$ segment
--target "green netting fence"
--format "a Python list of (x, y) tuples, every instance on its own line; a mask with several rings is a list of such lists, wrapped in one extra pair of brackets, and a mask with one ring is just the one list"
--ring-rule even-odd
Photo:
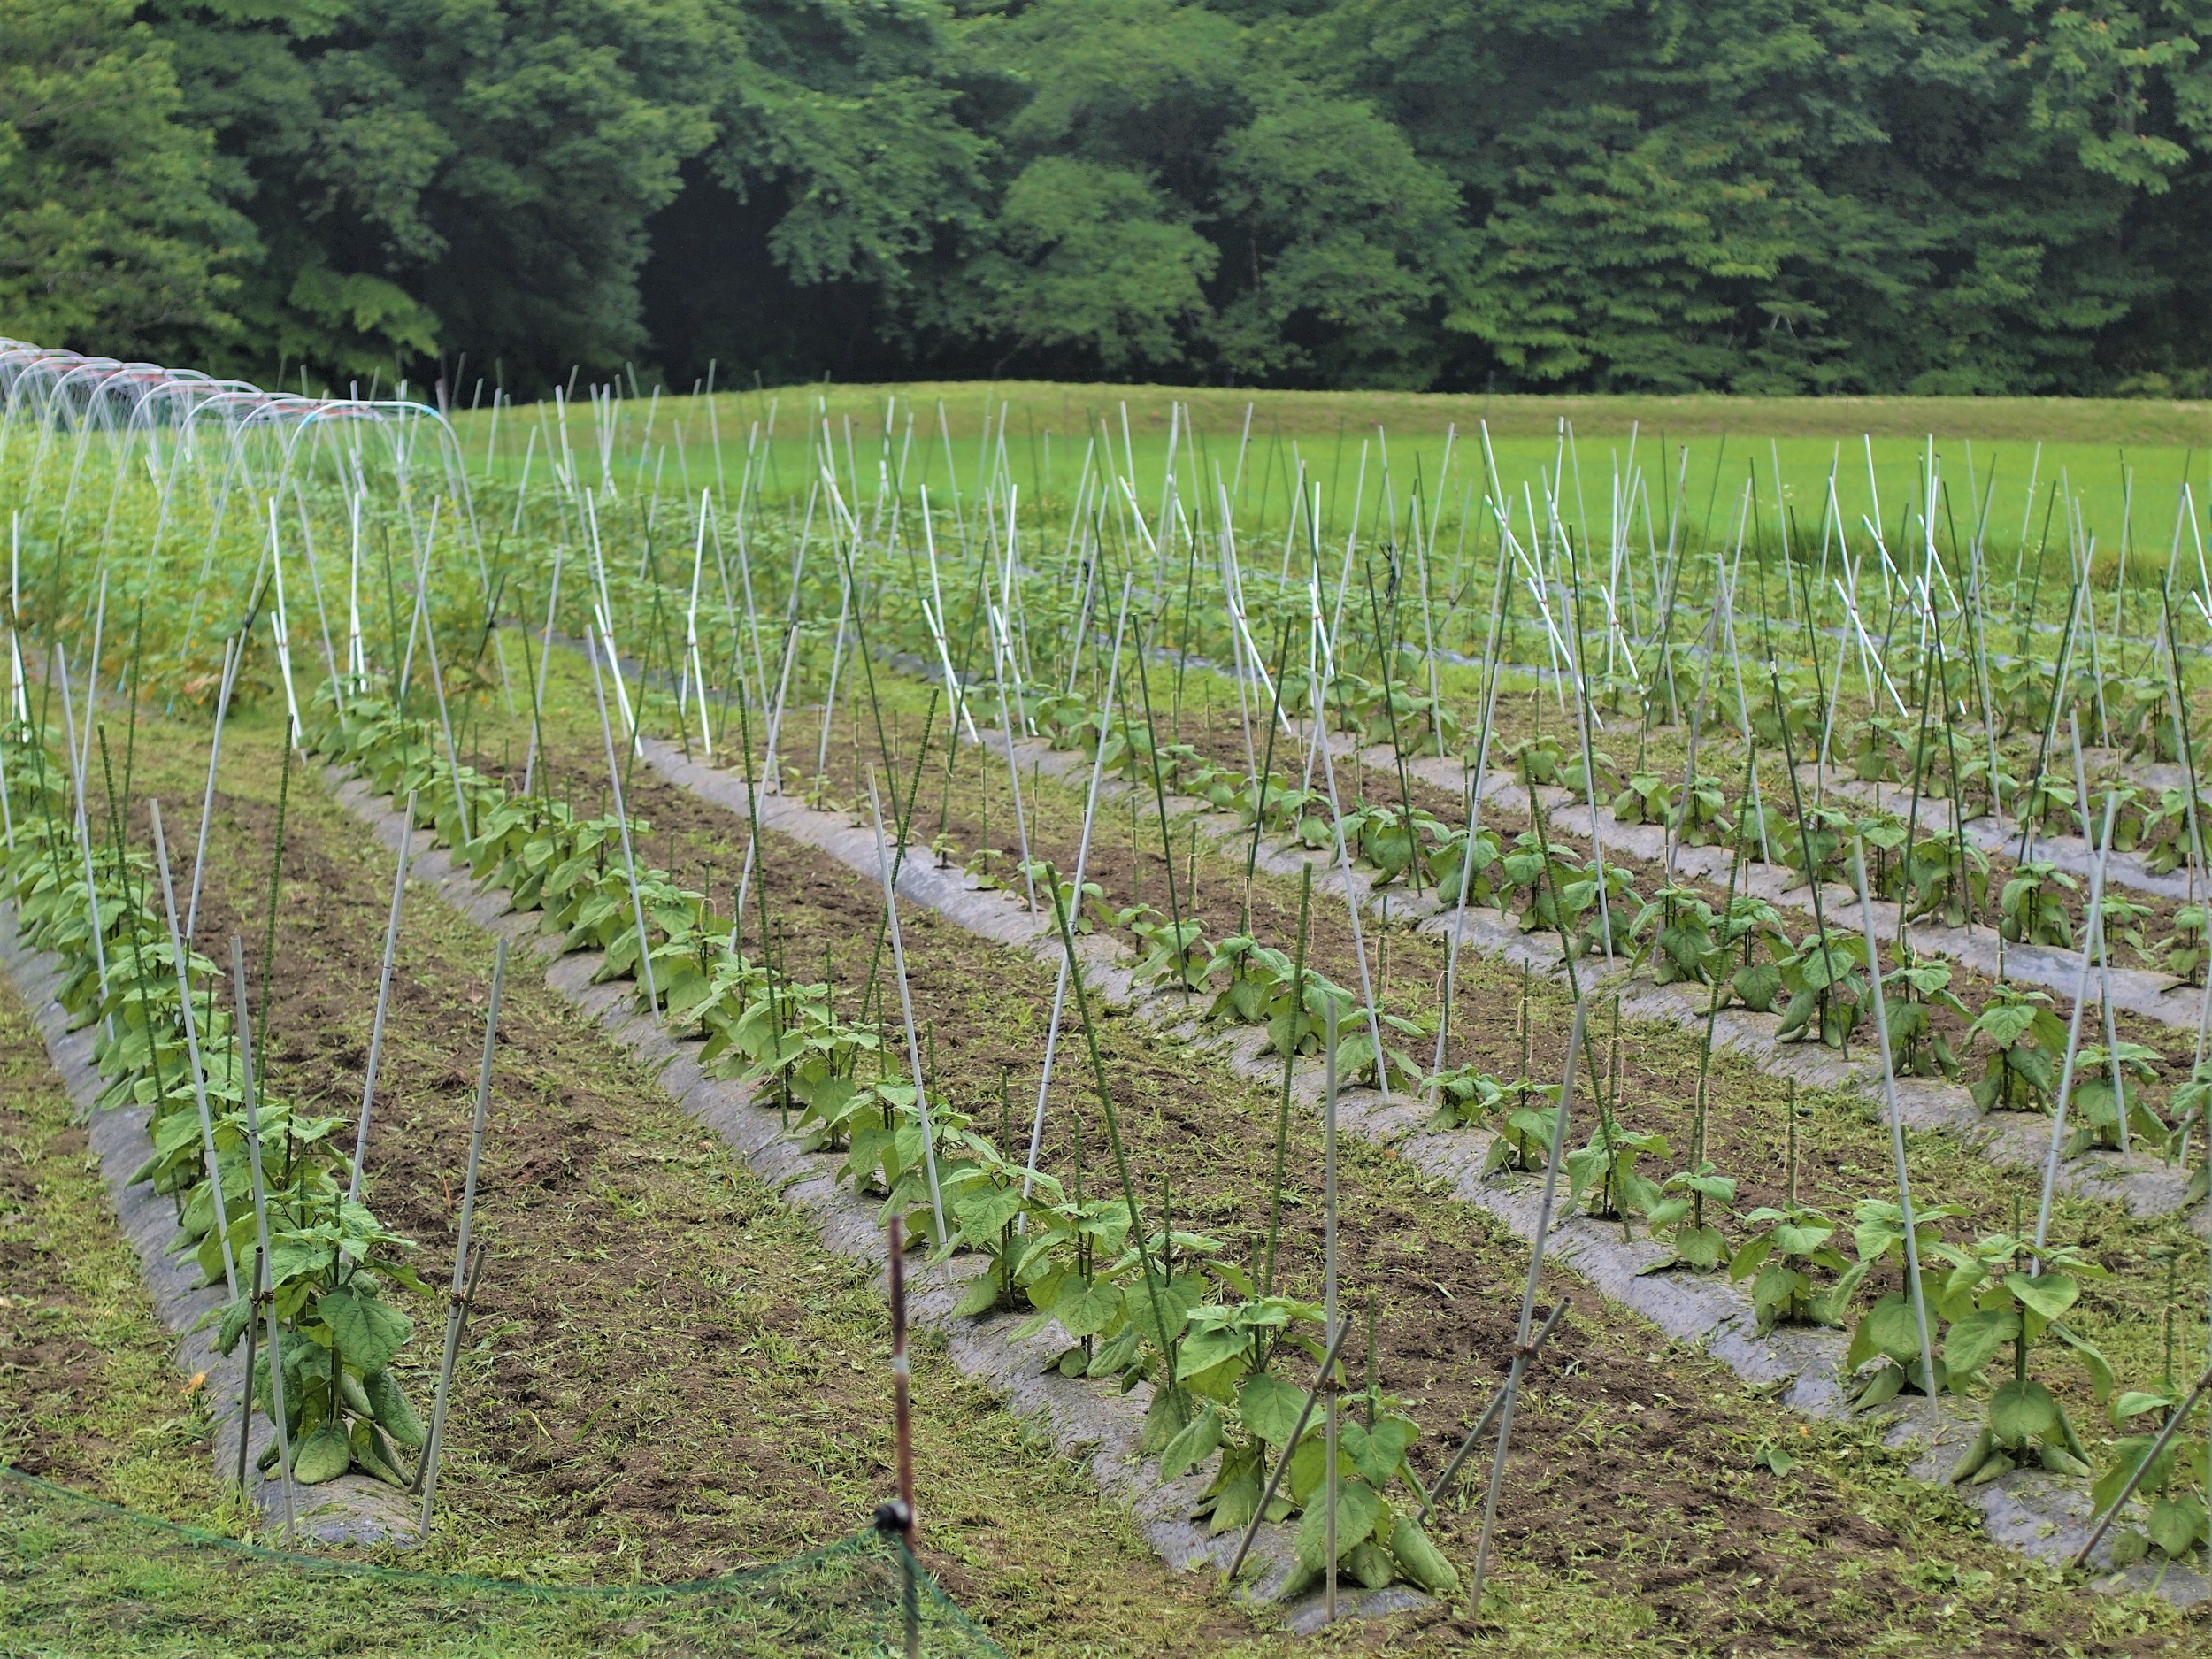
[(1000, 1655), (1002, 1651), (907, 1555), (900, 1542), (867, 1531), (835, 1546), (772, 1565), (678, 1585), (573, 1587), (412, 1571), (261, 1548), (140, 1515), (0, 1466), (0, 1655), (36, 1659), (192, 1659), (269, 1655), (288, 1659), (371, 1655), (417, 1659), (586, 1655)]

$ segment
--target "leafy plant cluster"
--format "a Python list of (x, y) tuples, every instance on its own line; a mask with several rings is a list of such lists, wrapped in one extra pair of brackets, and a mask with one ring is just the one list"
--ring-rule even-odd
[[(1214, 1468), (1201, 1504), (1216, 1532), (1250, 1520), (1273, 1458), (1294, 1454), (1270, 1518), (1303, 1514), (1296, 1540), (1302, 1575), (1324, 1570), (1325, 1522), (1314, 1519), (1326, 1462), (1318, 1417), (1289, 1445), (1303, 1393), (1283, 1378), (1284, 1363), (1301, 1352), (1317, 1360), (1319, 1308), (1256, 1286), (1216, 1240), (1168, 1224), (1134, 1240), (1126, 1199), (1085, 1193), (1008, 1156), (962, 1109), (933, 1098), (926, 1127), (912, 1079), (894, 1071), (880, 1031), (836, 1016), (828, 984), (802, 984), (730, 949), (730, 926), (697, 895), (657, 869), (636, 872), (648, 932), (640, 941), (617, 819), (580, 817), (545, 795), (521, 796), (439, 756), (424, 723), (403, 718), (373, 695), (356, 695), (339, 713), (334, 694), (321, 697), (308, 743), (396, 801), (415, 791), (418, 822), (465, 860), (482, 884), (507, 887), (518, 910), (541, 911), (564, 949), (604, 951), (595, 980), (636, 980), (649, 958), (660, 1015), (672, 1029), (704, 1040), (699, 1059), (713, 1074), (752, 1082), (757, 1101), (783, 1107), (807, 1149), (841, 1155), (839, 1179), (902, 1217), (937, 1261), (963, 1252), (980, 1259), (955, 1310), (961, 1317), (1025, 1309), (1025, 1335), (1057, 1325), (1073, 1341), (1054, 1362), (1062, 1373), (1154, 1388), (1141, 1446), (1170, 1476)], [(1377, 1588), (1398, 1577), (1443, 1592), (1456, 1580), (1397, 1491), (1419, 1491), (1405, 1458), (1417, 1428), (1397, 1406), (1378, 1395), (1364, 1422), (1340, 1425), (1338, 1539), (1341, 1570)], [(1132, 910), (1119, 919), (1148, 933), (1159, 974), (1202, 982), (1225, 956)], [(1322, 995), (1346, 996), (1313, 974), (1290, 1042), (1312, 1046)], [(1374, 1069), (1363, 1028), (1347, 1020), (1346, 1067)], [(1049, 864), (1037, 867), (1040, 881), (1071, 908), (1075, 896)], [(1411, 1058), (1394, 1050), (1383, 1062), (1412, 1077)], [(648, 826), (630, 821), (634, 849)]]
[[(202, 1121), (173, 952), (150, 858), (110, 838), (104, 847), (79, 840), (58, 753), (18, 725), (0, 737), (13, 831), (13, 849), (0, 854), (0, 879), (27, 942), (58, 956), (67, 968), (56, 996), (75, 1029), (94, 1026), (101, 1110), (145, 1109), (152, 1154), (131, 1177), (173, 1200), (180, 1235), (175, 1252), (189, 1258), (204, 1285), (223, 1284), (234, 1272), (239, 1295), (213, 1312), (220, 1351), (229, 1354), (253, 1321), (265, 1339), (266, 1315), (251, 1297), (257, 1239), (247, 1110), (248, 1079), (229, 997), (217, 995), (217, 965), (188, 946), (184, 967), (209, 1117)], [(409, 1484), (425, 1429), (393, 1365), (414, 1328), (393, 1293), (430, 1294), (407, 1257), (413, 1248), (349, 1194), (352, 1164), (342, 1118), (317, 1115), (255, 1088), (270, 1247), (262, 1288), (275, 1317), (291, 1477), (304, 1486), (323, 1483), (355, 1469), (398, 1486)], [(266, 1340), (257, 1349), (251, 1387), (256, 1406), (273, 1420), (276, 1396)], [(272, 1442), (260, 1467), (273, 1471), (280, 1451)]]

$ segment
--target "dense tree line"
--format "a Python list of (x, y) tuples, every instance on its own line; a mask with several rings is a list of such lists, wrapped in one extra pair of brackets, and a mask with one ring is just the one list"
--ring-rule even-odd
[(2212, 283), (2200, 243), (2212, 216), (2212, 0), (0, 0), (0, 332), (105, 351), (335, 381), (468, 362), (520, 392), (629, 362), (686, 388), (714, 361), (725, 380), (933, 374), (1134, 377), (1263, 384), (1974, 393), (2212, 390)]

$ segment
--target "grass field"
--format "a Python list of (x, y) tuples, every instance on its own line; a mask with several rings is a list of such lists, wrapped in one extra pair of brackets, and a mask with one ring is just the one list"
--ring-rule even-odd
[[(1217, 467), (1241, 534), (1282, 534), (1298, 468), (1321, 487), (1324, 541), (1342, 535), (1358, 500), (1363, 539), (1375, 539), (1378, 507), (1394, 500), (1402, 540), (1415, 481), (1444, 548), (1495, 540), (1484, 510), (1486, 423), (1503, 494), (1543, 516), (1546, 474), (1563, 477), (1559, 513), (1578, 541), (1610, 541), (1617, 478), (1624, 495), (1642, 475), (1624, 534), (1632, 550), (1666, 541), (1672, 513), (1685, 539), (1728, 540), (1747, 480), (1768, 536), (1793, 511), (1798, 545), (1820, 539), (1832, 465), (1847, 541), (1863, 545), (1862, 515), (1877, 516), (1893, 557), (1908, 543), (1932, 449), (1948, 496), (1938, 538), (1971, 539), (1978, 502), (2001, 571), (2016, 549), (2042, 544), (2054, 484), (2077, 502), (2083, 528), (2105, 549), (2126, 542), (2162, 564), (2174, 543), (2179, 485), (2190, 480), (2200, 517), (2212, 483), (2212, 403), (2136, 400), (1916, 398), (1547, 397), (956, 382), (899, 386), (810, 386), (624, 400), (608, 410), (607, 470), (620, 490), (691, 498), (708, 483), (734, 489), (749, 444), (757, 445), (765, 500), (803, 496), (826, 422), (841, 480), (864, 501), (873, 495), (879, 467), (945, 503), (955, 488), (972, 501), (987, 446), (1003, 441), (1006, 469), (1049, 537), (1063, 535), (1089, 442), (1112, 442), (1149, 516), (1164, 483), (1174, 408), (1179, 492), (1188, 513), (1202, 496), (1210, 522)], [(456, 411), (455, 426), (473, 462), (518, 477), (531, 428), (545, 419), (545, 444), (558, 448), (557, 410), (553, 403), (508, 410)], [(594, 483), (599, 416), (580, 401), (568, 413), (568, 444)], [(2063, 517), (2047, 533), (2063, 545)]]

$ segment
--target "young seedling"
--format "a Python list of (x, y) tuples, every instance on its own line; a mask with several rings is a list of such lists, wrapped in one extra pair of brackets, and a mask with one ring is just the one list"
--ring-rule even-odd
[(2040, 1248), (2018, 1235), (2016, 1231), (1987, 1236), (1970, 1248), (1939, 1242), (1931, 1248), (1930, 1258), (1944, 1267), (1937, 1307), (1949, 1325), (1943, 1352), (1947, 1385), (1958, 1395), (1985, 1383), (1982, 1372), (2010, 1344), (2013, 1375), (1993, 1388), (1985, 1425), (1948, 1477), (1953, 1484), (1986, 1482), (2034, 1458), (2054, 1471), (2082, 1477), (2091, 1473), (2087, 1452), (2058, 1397), (2029, 1373), (2032, 1350), (2043, 1337), (2055, 1336), (2074, 1351), (2085, 1368), (2099, 1402), (2109, 1399), (2115, 1387), (2111, 1369), (2098, 1348), (2062, 1322), (2079, 1297), (2084, 1279), (2106, 1277), (2106, 1271), (2077, 1248)]
[(1972, 1096), (1983, 1111), (2037, 1110), (2047, 1104), (2058, 1080), (2054, 1063), (2066, 1046), (2067, 1033), (2050, 1005), (2050, 998), (2040, 991), (2025, 991), (2008, 984), (1999, 984), (1970, 1031), (1969, 1043), (1985, 1040), (1990, 1046), (1983, 1077), (1972, 1086)]
[(1971, 1018), (1966, 1005), (1948, 988), (1953, 976), (1950, 964), (1939, 958), (1922, 961), (1914, 957), (1908, 944), (1901, 965), (1883, 976), (1889, 1041), (1899, 1075), (1956, 1079), (1962, 1066), (1933, 1016), (1938, 1010), (1947, 1010), (1963, 1018)]
[[(2078, 1062), (2084, 1076), (2072, 1088), (2070, 1114), (2076, 1125), (2065, 1143), (2065, 1156), (2075, 1157), (2094, 1148), (2119, 1149), (2122, 1141), (2121, 1119), (2124, 1112), (2129, 1134), (2152, 1144), (2165, 1144), (2170, 1128), (2146, 1101), (2138, 1085), (2156, 1079), (2159, 1053), (2153, 1048), (2123, 1041), (2117, 1047), (2117, 1061), (2103, 1045), (2084, 1048)], [(2114, 1074), (2120, 1079), (2116, 1097)]]

